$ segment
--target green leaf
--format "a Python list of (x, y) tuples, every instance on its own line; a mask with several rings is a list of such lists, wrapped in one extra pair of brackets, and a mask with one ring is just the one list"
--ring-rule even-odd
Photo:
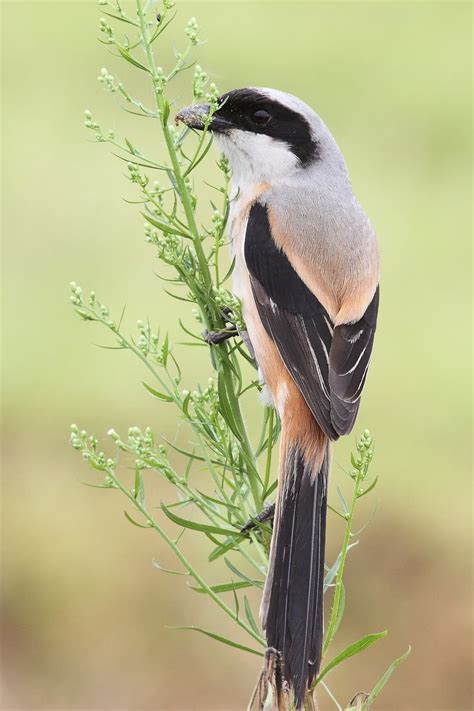
[(225, 380), (224, 368), (220, 368), (218, 374), (218, 391), (220, 408), (221, 413), (232, 432), (240, 441), (241, 439), (241, 435), (233, 410), (229, 401)]
[(162, 503), (161, 508), (165, 515), (176, 524), (186, 528), (212, 534), (225, 535), (233, 535), (238, 536), (240, 535), (238, 531), (234, 531), (216, 526), (207, 524), (200, 523), (179, 517), (170, 511), (169, 508)]
[(152, 395), (160, 400), (167, 402), (172, 402), (173, 398), (170, 396), (160, 392), (156, 390), (150, 386), (146, 383), (142, 381), (142, 383), (144, 386)]
[(219, 546), (214, 549), (208, 557), (208, 561), (212, 562), (219, 558), (230, 550), (237, 550), (236, 546), (237, 544), (235, 539), (228, 539)]
[(248, 599), (244, 594), (244, 605), (246, 616), (250, 626), (256, 634), (260, 635), (261, 633), (255, 620)]
[(278, 481), (276, 480), (263, 492), (262, 497), (264, 499), (268, 498), (276, 489), (278, 485)]
[(227, 566), (233, 574), (237, 575), (237, 577), (253, 586), (258, 587), (263, 587), (263, 582), (255, 581), (249, 578), (235, 567), (226, 557), (224, 561)]
[(97, 485), (86, 482), (82, 480), (79, 480), (81, 484), (91, 488), (102, 489), (108, 489), (117, 488), (113, 483), (111, 484), (107, 484)]
[[(333, 581), (336, 576), (339, 567), (341, 556), (340, 552), (335, 561), (331, 567), (327, 572), (324, 579), (324, 593), (329, 588)], [(355, 541), (347, 546), (347, 552), (352, 548), (358, 545), (359, 541)]]
[(163, 364), (165, 368), (167, 367), (167, 363), (169, 352), (170, 354), (169, 345), (169, 336), (167, 332), (162, 346), (162, 350)]
[(373, 702), (382, 690), (391, 676), (394, 671), (404, 662), (409, 655), (411, 651), (411, 646), (409, 646), (406, 652), (392, 662), (370, 693), (367, 702), (368, 705), (373, 703)]
[(334, 657), (318, 676), (314, 684), (314, 686), (320, 683), (323, 678), (334, 668), (347, 659), (363, 651), (380, 639), (384, 638), (387, 634), (387, 630), (383, 631), (383, 632), (367, 635), (344, 649), (341, 653)]
[(234, 270), (236, 261), (235, 255), (232, 260), (229, 268), (224, 277), (222, 278), (220, 283), (223, 284), (232, 274)]
[(141, 504), (144, 505), (145, 494), (142, 471), (139, 467), (136, 467), (135, 472), (135, 476), (134, 491), (135, 489), (134, 498), (139, 499)]
[(341, 585), (340, 594), (338, 602), (338, 606), (336, 615), (334, 623), (332, 630), (332, 635), (331, 639), (333, 639), (336, 634), (342, 620), (345, 608), (345, 599), (346, 597), (344, 585), (341, 580)]
[(224, 506), (227, 509), (231, 509), (236, 511), (240, 511), (240, 508), (237, 506), (229, 503), (223, 500), (218, 499), (210, 496), (206, 494), (198, 489), (198, 492), (202, 497), (210, 502), (217, 504), (220, 506)]
[(220, 635), (196, 626), (179, 626), (175, 627), (168, 627), (168, 629), (187, 630), (196, 631), (201, 633), (209, 637), (222, 643), (258, 656), (264, 656), (262, 652), (255, 650), (244, 645), (240, 644)]
[(183, 177), (187, 177), (201, 162), (205, 157), (209, 151), (212, 144), (212, 138), (211, 138), (204, 149), (199, 156), (194, 156), (193, 160), (184, 173)]
[(171, 225), (167, 223), (152, 217), (146, 213), (142, 212), (142, 216), (151, 224), (163, 232), (167, 234), (174, 234), (185, 238), (189, 236), (188, 234)]
[[(244, 581), (237, 581), (235, 582), (227, 583), (210, 586), (209, 587), (213, 592), (218, 593), (226, 592), (245, 588), (252, 587), (252, 582), (254, 582), (257, 586), (261, 584), (260, 581), (254, 581), (249, 583)], [(189, 585), (190, 588), (195, 591), (201, 593), (207, 593), (207, 589), (197, 586)]]
[(126, 61), (130, 63), (134, 66), (148, 73), (149, 73), (149, 69), (144, 65), (142, 64), (133, 57), (125, 50), (119, 46), (117, 46), (118, 49), (120, 54)]
[(117, 15), (107, 12), (102, 9), (100, 13), (118, 21), (121, 21), (134, 26), (138, 28), (138, 23), (137, 23), (126, 17)]
[(368, 488), (364, 490), (359, 494), (357, 498), (362, 498), (360, 497), (364, 496), (374, 489), (378, 481), (378, 474), (374, 479), (373, 481)]
[(163, 123), (166, 124), (169, 118), (170, 114), (170, 106), (169, 102), (165, 100), (163, 106)]
[(174, 575), (184, 576), (188, 576), (190, 572), (186, 571), (177, 571), (166, 568), (160, 565), (156, 560), (152, 560), (152, 565), (159, 570), (166, 573)]
[(347, 515), (350, 512), (343, 494), (338, 485), (337, 487), (337, 492), (342, 505), (343, 511), (343, 513)]
[(127, 520), (135, 526), (142, 528), (149, 528), (149, 526), (142, 524), (141, 524), (137, 522), (130, 516), (126, 510), (124, 510), (124, 514)]

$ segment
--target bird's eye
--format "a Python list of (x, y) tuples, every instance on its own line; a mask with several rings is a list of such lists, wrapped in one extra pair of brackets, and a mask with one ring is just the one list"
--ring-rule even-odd
[(260, 109), (256, 111), (255, 111), (252, 116), (252, 121), (257, 124), (260, 125), (264, 125), (270, 120), (271, 116), (266, 110)]

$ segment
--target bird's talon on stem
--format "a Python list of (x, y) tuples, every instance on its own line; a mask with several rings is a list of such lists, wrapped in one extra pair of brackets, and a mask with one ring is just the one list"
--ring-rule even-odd
[(203, 337), (206, 343), (210, 345), (217, 345), (232, 337), (238, 335), (239, 333), (235, 330), (209, 331), (206, 329), (203, 333)]
[(241, 533), (245, 533), (258, 527), (258, 524), (264, 523), (268, 521), (273, 520), (275, 511), (275, 503), (271, 503), (266, 505), (262, 511), (253, 518), (246, 522), (246, 523), (240, 530)]

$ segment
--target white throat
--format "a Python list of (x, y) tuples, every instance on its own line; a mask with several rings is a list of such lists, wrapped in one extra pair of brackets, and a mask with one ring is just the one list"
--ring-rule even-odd
[(215, 134), (214, 139), (218, 148), (222, 151), (229, 161), (232, 171), (234, 185), (242, 190), (264, 183), (274, 184), (294, 173), (300, 165), (300, 161), (284, 142), (274, 139), (264, 134), (258, 134), (246, 131), (232, 130), (225, 134)]

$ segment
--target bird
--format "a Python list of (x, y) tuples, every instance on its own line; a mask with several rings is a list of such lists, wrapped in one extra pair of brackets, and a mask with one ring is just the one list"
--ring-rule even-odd
[(357, 414), (373, 348), (379, 301), (379, 250), (374, 228), (355, 196), (341, 150), (320, 116), (300, 98), (276, 89), (247, 87), (223, 93), (212, 110), (209, 104), (196, 104), (181, 110), (175, 118), (194, 130), (209, 129), (217, 146), (229, 162), (232, 171), (231, 200), (228, 227), (234, 257), (233, 292), (241, 299), (248, 340), (271, 404), (281, 419), (278, 482), (268, 568), (259, 615), (273, 667), (280, 670), (281, 684), (291, 696), (295, 708), (299, 710), (321, 667), (324, 631), (323, 596), (327, 498), (332, 442), (351, 431)]

